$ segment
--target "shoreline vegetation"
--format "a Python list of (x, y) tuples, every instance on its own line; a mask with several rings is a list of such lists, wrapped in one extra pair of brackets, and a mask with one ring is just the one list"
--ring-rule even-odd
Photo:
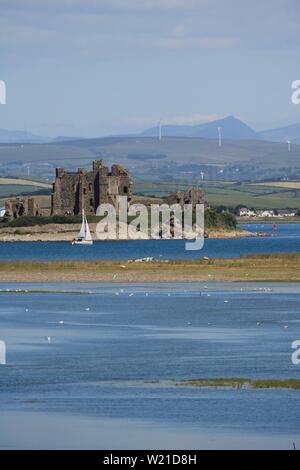
[[(70, 242), (77, 236), (80, 229), (80, 224), (50, 224), (45, 226), (36, 225), (31, 227), (10, 227), (0, 228), (0, 242), (58, 242), (56, 241), (65, 242)], [(236, 238), (247, 237), (266, 236), (263, 234), (259, 234), (240, 229), (239, 228), (231, 229), (214, 228), (212, 229), (207, 229), (206, 231), (209, 238)], [(90, 228), (94, 241), (98, 242), (95, 233), (96, 227), (96, 223), (91, 223)]]
[(114, 261), (107, 260), (89, 261), (72, 260), (50, 261), (0, 261), (0, 282), (129, 282), (169, 282), (202, 281), (207, 282), (211, 281), (244, 282), (300, 282), (300, 254), (281, 254), (246, 256), (232, 259), (208, 259), (200, 258), (196, 260), (152, 260), (144, 261), (140, 260)]
[[(80, 229), (81, 223), (81, 216), (44, 216), (38, 217), (28, 216), (24, 216), (11, 220), (3, 220), (0, 223), (0, 242), (18, 242), (22, 241), (27, 242), (40, 242), (62, 241), (71, 242), (77, 235)], [(208, 207), (205, 211), (205, 236), (211, 238), (236, 238), (245, 237), (266, 236), (263, 234), (259, 234), (244, 230), (238, 227), (236, 219), (233, 215), (227, 212), (220, 212)], [(94, 240), (97, 241), (96, 230), (97, 223), (102, 219), (97, 216), (91, 215), (87, 217), (92, 235)], [(151, 216), (149, 212), (148, 228), (151, 224)], [(128, 223), (132, 221), (132, 217), (128, 217)], [(148, 239), (147, 234), (144, 239)]]
[(186, 380), (176, 381), (175, 385), (185, 387), (212, 388), (223, 388), (246, 389), (279, 389), (300, 390), (300, 380), (296, 379), (260, 379), (238, 378), (199, 378), (197, 379), (190, 379)]

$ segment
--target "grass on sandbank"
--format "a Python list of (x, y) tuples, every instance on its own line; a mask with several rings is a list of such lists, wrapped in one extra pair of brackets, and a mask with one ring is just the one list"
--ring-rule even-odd
[(177, 386), (183, 386), (204, 388), (208, 387), (219, 388), (252, 389), (283, 389), (300, 390), (300, 380), (296, 379), (258, 379), (236, 378), (214, 378), (206, 379), (200, 378), (196, 379), (182, 380), (176, 383)]
[(214, 259), (174, 260), (166, 262), (162, 260), (147, 262), (119, 261), (103, 260), (89, 261), (71, 260), (49, 261), (20, 260), (16, 261), (0, 261), (0, 280), (27, 280), (38, 281), (41, 274), (43, 282), (48, 279), (60, 281), (110, 281), (114, 280), (126, 282), (151, 281), (204, 281), (212, 280), (225, 281), (259, 281), (300, 282), (300, 253), (292, 254), (279, 254), (248, 256), (230, 259)]

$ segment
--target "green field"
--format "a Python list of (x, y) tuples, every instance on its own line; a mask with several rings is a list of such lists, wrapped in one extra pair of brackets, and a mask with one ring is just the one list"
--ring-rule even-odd
[(20, 195), (33, 194), (42, 190), (49, 191), (52, 186), (50, 183), (36, 179), (15, 178), (11, 177), (6, 178), (0, 177), (0, 205), (1, 203), (1, 199), (10, 196), (16, 196)]
[(51, 184), (39, 181), (27, 179), (17, 178), (1, 178), (0, 176), (0, 186), (12, 186), (10, 185), (19, 186), (31, 186), (39, 188), (51, 188)]
[[(156, 176), (151, 175), (143, 178), (133, 178), (133, 190), (135, 195), (142, 196), (152, 196), (162, 198), (175, 191), (184, 190), (192, 186), (199, 186), (203, 188), (205, 192), (205, 198), (207, 203), (214, 206), (223, 206), (231, 208), (241, 205), (257, 209), (261, 208), (270, 209), (285, 209), (287, 208), (296, 209), (300, 208), (300, 181), (282, 182), (261, 182), (257, 183), (249, 182), (219, 181), (204, 181), (197, 179), (181, 177), (167, 181), (164, 178), (160, 179)], [(6, 197), (21, 195), (35, 194), (41, 190), (50, 192), (51, 188), (51, 184), (44, 180), (20, 178), (13, 178), (0, 178), (0, 206), (4, 205), (4, 201)], [(51, 202), (48, 200), (47, 208)]]
[(54, 176), (55, 167), (62, 167), (74, 171), (79, 167), (90, 167), (92, 160), (102, 159), (106, 165), (118, 163), (128, 168), (134, 178), (152, 176), (162, 178), (166, 181), (179, 176), (190, 175), (199, 176), (201, 171), (205, 171), (205, 177), (209, 179), (240, 180), (259, 180), (269, 178), (276, 180), (286, 174), (291, 180), (291, 175), (300, 175), (300, 145), (293, 145), (292, 151), (288, 153), (287, 144), (249, 140), (224, 140), (222, 148), (218, 146), (217, 140), (212, 139), (165, 137), (160, 141), (154, 137), (128, 136), (119, 136), (93, 139), (88, 139), (58, 143), (40, 144), (0, 145), (0, 160), (2, 175), (20, 174), (24, 169), (24, 165), (31, 165), (32, 172), (36, 175), (49, 178)]
[(258, 186), (273, 187), (277, 188), (296, 189), (300, 189), (300, 181), (277, 181), (271, 182), (267, 181), (269, 182), (253, 183), (253, 185)]
[(144, 181), (137, 181), (134, 185), (134, 190), (137, 194), (154, 195), (152, 196), (162, 197), (173, 191), (184, 190), (193, 185), (199, 185), (205, 190), (205, 199), (208, 204), (216, 206), (224, 206), (232, 208), (241, 205), (257, 209), (262, 208), (270, 209), (275, 208), (279, 209), (292, 208), (300, 209), (300, 189), (274, 186), (270, 187), (269, 185), (249, 183), (245, 182), (239, 183), (234, 182), (198, 181), (189, 181), (182, 179), (170, 182), (158, 181), (154, 182)]

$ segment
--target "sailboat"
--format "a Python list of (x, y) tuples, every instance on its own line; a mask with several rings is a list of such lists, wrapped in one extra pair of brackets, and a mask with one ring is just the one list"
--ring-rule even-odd
[(82, 223), (80, 231), (77, 236), (72, 242), (72, 244), (91, 245), (93, 244), (93, 240), (90, 231), (86, 216), (85, 217), (84, 210), (82, 212)]

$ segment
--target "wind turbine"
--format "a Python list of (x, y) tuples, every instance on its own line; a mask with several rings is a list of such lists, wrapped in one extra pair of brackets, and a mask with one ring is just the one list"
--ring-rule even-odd
[(162, 139), (162, 124), (160, 119), (158, 123), (159, 140), (160, 142)]
[(26, 163), (23, 165), (26, 169), (27, 167), (27, 175), (30, 176), (30, 165), (32, 164), (28, 163)]
[(219, 147), (222, 147), (222, 127), (218, 127), (218, 131), (219, 143)]

